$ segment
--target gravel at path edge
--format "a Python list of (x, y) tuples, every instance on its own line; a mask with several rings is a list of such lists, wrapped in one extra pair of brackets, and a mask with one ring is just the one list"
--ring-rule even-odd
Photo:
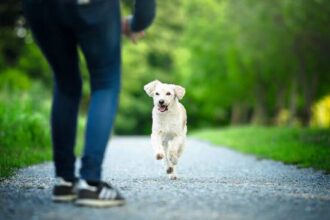
[(142, 220), (185, 219), (189, 220), (198, 219), (231, 219), (257, 220), (280, 219), (313, 219), (317, 220), (330, 219), (330, 175), (326, 175), (322, 172), (311, 169), (299, 169), (294, 166), (268, 160), (257, 160), (254, 156), (244, 155), (222, 147), (215, 147), (208, 143), (189, 138), (183, 155), (179, 162), (178, 169), (179, 179), (174, 181), (169, 180), (162, 162), (155, 160), (150, 144), (149, 137), (136, 137), (117, 137), (113, 138), (107, 150), (103, 173), (104, 179), (112, 182), (122, 193), (127, 199), (127, 203), (124, 207), (106, 208), (107, 209), (77, 207), (72, 204), (60, 204), (51, 202), (51, 193), (54, 180), (53, 175), (53, 163), (47, 163), (29, 167), (19, 170), (15, 176), (0, 182), (0, 219), (15, 219), (19, 220), (38, 219), (77, 219), (81, 220), (90, 219), (96, 220), (101, 219), (119, 220), (123, 219)]

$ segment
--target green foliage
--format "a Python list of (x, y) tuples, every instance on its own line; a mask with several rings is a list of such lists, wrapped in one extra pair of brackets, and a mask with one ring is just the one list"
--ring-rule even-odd
[(311, 126), (316, 127), (326, 128), (330, 128), (330, 95), (324, 97), (323, 98), (314, 104), (312, 109), (313, 115), (311, 123)]
[[(119, 134), (145, 134), (150, 132), (152, 102), (143, 90), (143, 85), (152, 80), (157, 79), (166, 82), (181, 84), (187, 91), (183, 101), (188, 110), (189, 127), (194, 128), (232, 124), (254, 123), (265, 124), (276, 124), (283, 112), (287, 112), (285, 123), (292, 125), (308, 125), (311, 114), (311, 107), (316, 100), (330, 93), (330, 68), (327, 55), (330, 48), (330, 2), (323, 0), (281, 0), (277, 1), (245, 0), (238, 1), (222, 0), (174, 0), (170, 1), (157, 1), (157, 16), (154, 23), (146, 32), (146, 37), (136, 45), (123, 38), (122, 92), (118, 115), (116, 119), (115, 132)], [(43, 56), (33, 40), (29, 30), (24, 36), (24, 20), (17, 13), (17, 4), (11, 5), (6, 1), (0, 4), (0, 11), (4, 11), (8, 18), (0, 21), (11, 21), (0, 27), (0, 87), (15, 87), (19, 90), (27, 90), (29, 86), (25, 76), (34, 80), (41, 80), (47, 88), (52, 89), (52, 74)], [(85, 60), (80, 52), (81, 62), (81, 70), (84, 81), (82, 107), (82, 114), (86, 113), (90, 97), (89, 78)], [(123, 15), (132, 14), (133, 0), (122, 0)]]
[(277, 127), (230, 127), (230, 128), (198, 130), (193, 133), (193, 136), (210, 141), (215, 144), (223, 146), (227, 146), (236, 150), (246, 153), (253, 154), (261, 158), (268, 158), (285, 162), (285, 163), (296, 164), (301, 167), (312, 167), (330, 172), (330, 150), (329, 146), (330, 142), (330, 129), (321, 129), (299, 128)]
[[(233, 119), (238, 118), (238, 122), (248, 114), (252, 122), (265, 123), (273, 123), (273, 119), (281, 109), (286, 108), (290, 110), (293, 122), (297, 116), (305, 123), (309, 121), (311, 104), (319, 95), (330, 91), (324, 86), (330, 82), (329, 74), (330, 70), (326, 55), (330, 42), (329, 29), (326, 24), (330, 22), (330, 3), (326, 1), (283, 0), (274, 2), (255, 0), (231, 1), (185, 1), (185, 7), (189, 20), (184, 29), (181, 46), (186, 55), (183, 63), (179, 63), (177, 71), (191, 95), (192, 102), (200, 104), (198, 110), (195, 114), (201, 118), (205, 118), (209, 121), (209, 125), (223, 123), (228, 114), (216, 114), (222, 111), (230, 113)], [(240, 115), (233, 114), (239, 110), (244, 113)]]
[(16, 63), (15, 68), (19, 70), (26, 75), (33, 79), (36, 79), (43, 82), (46, 86), (50, 86), (51, 85), (52, 75), (51, 71), (47, 63), (40, 50), (35, 43), (33, 43), (32, 37), (30, 31), (29, 33), (25, 39), (25, 45), (23, 49), (22, 48), (22, 53), (18, 60), (17, 61), (17, 65)]
[(20, 70), (16, 69), (7, 69), (1, 74), (0, 75), (0, 90), (5, 91), (3, 90), (16, 91), (25, 91), (29, 89), (30, 89), (31, 85), (30, 79), (23, 73)]
[(30, 92), (19, 92), (2, 90), (0, 97), (0, 153), (1, 157), (0, 164), (0, 177), (5, 177), (11, 175), (14, 170), (21, 167), (50, 160), (51, 156), (50, 138), (49, 129), (49, 114), (49, 103), (46, 98), (39, 94), (44, 94), (43, 87), (36, 83), (34, 83)]
[(77, 156), (81, 156), (83, 151), (85, 140), (85, 135), (86, 118), (85, 114), (80, 114), (78, 118), (78, 124), (77, 133), (75, 149), (75, 155)]

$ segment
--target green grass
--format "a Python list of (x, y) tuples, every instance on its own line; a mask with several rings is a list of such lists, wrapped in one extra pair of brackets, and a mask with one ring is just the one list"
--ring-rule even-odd
[[(40, 97), (36, 100), (34, 100), (32, 94), (24, 94), (4, 95), (3, 92), (0, 96), (0, 180), (10, 176), (19, 168), (52, 160), (52, 153), (50, 135), (49, 114), (50, 96)], [(79, 155), (82, 149), (85, 118), (83, 117), (79, 117), (78, 132), (76, 154)]]
[(199, 130), (192, 133), (192, 135), (198, 138), (209, 141), (215, 144), (229, 147), (244, 153), (253, 154), (260, 158), (267, 158), (285, 162), (283, 163), (295, 164), (301, 167), (312, 167), (330, 172), (330, 130), (328, 129), (297, 128), (279, 127), (257, 127), (247, 126), (245, 127), (233, 127), (214, 129)]
[(0, 178), (7, 177), (13, 174), (14, 171), (18, 168), (41, 162), (46, 161), (51, 159), (51, 153), (48, 120), (48, 113), (46, 110), (48, 104), (40, 100), (34, 100), (35, 96), (31, 96), (24, 93), (18, 94), (7, 94), (1, 93), (0, 100)]

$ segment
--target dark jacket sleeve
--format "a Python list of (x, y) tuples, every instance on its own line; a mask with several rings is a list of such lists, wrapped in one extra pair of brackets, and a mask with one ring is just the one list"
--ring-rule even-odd
[(135, 3), (134, 11), (131, 23), (131, 30), (134, 32), (139, 32), (145, 29), (149, 26), (150, 26), (156, 14), (156, 0), (136, 0)]

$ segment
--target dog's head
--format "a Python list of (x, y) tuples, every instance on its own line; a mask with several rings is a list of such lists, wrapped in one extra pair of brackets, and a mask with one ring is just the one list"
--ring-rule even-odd
[(154, 80), (144, 86), (144, 89), (149, 96), (153, 98), (154, 106), (156, 106), (159, 112), (166, 112), (176, 100), (177, 98), (178, 100), (182, 99), (185, 93), (185, 89), (183, 87), (176, 85), (163, 83), (157, 80)]

